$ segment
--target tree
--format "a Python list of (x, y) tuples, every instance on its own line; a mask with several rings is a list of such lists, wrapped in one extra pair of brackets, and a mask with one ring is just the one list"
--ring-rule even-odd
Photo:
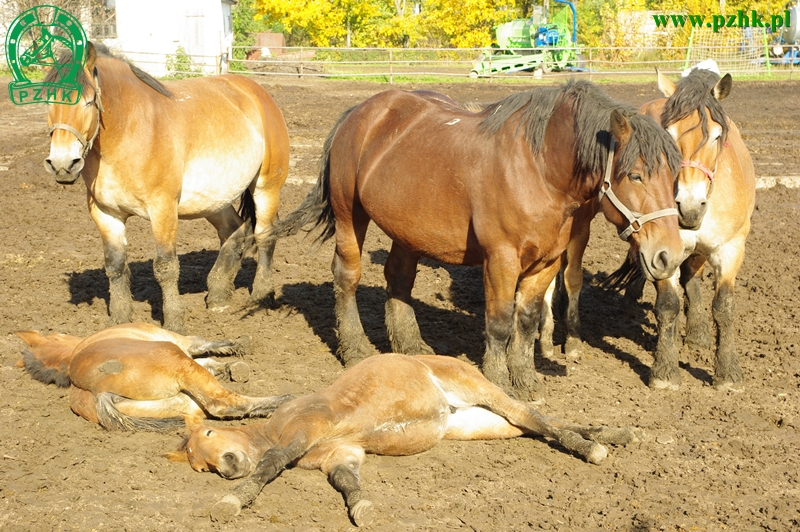
[(423, 13), (423, 25), (441, 45), (456, 47), (484, 47), (491, 44), (493, 37), (493, 29), (497, 25), (519, 17), (521, 13), (515, 0), (429, 0), (424, 4)]

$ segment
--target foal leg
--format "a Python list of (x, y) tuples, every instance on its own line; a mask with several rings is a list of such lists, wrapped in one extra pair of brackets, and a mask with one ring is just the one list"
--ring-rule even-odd
[(743, 391), (743, 373), (741, 369), (735, 347), (735, 330), (733, 326), (735, 315), (735, 305), (734, 292), (736, 276), (743, 262), (746, 233), (744, 237), (734, 239), (717, 250), (708, 260), (715, 271), (716, 290), (712, 306), (712, 314), (717, 326), (717, 348), (715, 360), (715, 372), (713, 380), (713, 386), (718, 389), (727, 389), (735, 391)]
[(593, 201), (584, 205), (576, 212), (568, 245), (565, 255), (566, 264), (563, 269), (564, 273), (564, 286), (567, 294), (568, 302), (566, 314), (566, 339), (564, 351), (567, 358), (579, 358), (582, 345), (580, 329), (579, 299), (583, 284), (583, 276), (582, 261), (589, 240), (591, 222), (599, 210), (599, 202)]
[(559, 270), (561, 262), (559, 258), (539, 272), (532, 275), (527, 275), (520, 280), (517, 295), (514, 316), (514, 327), (508, 347), (508, 366), (514, 394), (518, 399), (526, 401), (541, 399), (540, 395), (544, 386), (536, 374), (534, 356), (535, 338), (545, 294)]
[(676, 390), (680, 387), (681, 379), (678, 363), (677, 328), (680, 305), (678, 293), (678, 272), (671, 278), (655, 282), (657, 294), (655, 309), (658, 327), (658, 341), (650, 374), (649, 383), (650, 388)]
[(153, 271), (162, 291), (164, 328), (183, 334), (185, 330), (184, 325), (184, 307), (179, 295), (178, 284), (180, 266), (178, 258), (176, 245), (178, 224), (177, 207), (177, 200), (166, 206), (155, 206), (151, 211), (151, 225), (156, 245), (156, 254), (153, 264)]
[(680, 282), (684, 287), (685, 295), (686, 333), (685, 343), (692, 349), (703, 349), (711, 346), (711, 337), (709, 323), (703, 306), (700, 282), (700, 278), (706, 258), (698, 255), (692, 255), (681, 266)]
[(391, 345), (392, 351), (397, 353), (414, 354), (434, 354), (433, 349), (422, 340), (419, 328), (411, 302), (411, 293), (416, 275), (419, 256), (408, 251), (397, 244), (393, 243), (383, 272), (387, 282), (388, 299), (385, 306), (385, 319)]
[[(279, 205), (280, 190), (284, 183), (288, 172), (288, 146), (286, 146), (285, 164), (281, 163), (276, 169), (273, 165), (269, 175), (260, 175), (253, 190), (253, 199), (256, 211), (256, 223), (254, 231), (256, 235), (263, 234), (272, 224), (276, 218)], [(255, 305), (270, 306), (274, 304), (275, 291), (273, 281), (272, 265), (276, 241), (272, 239), (256, 239), (257, 249), (257, 267), (249, 300)], [(262, 172), (266, 171), (262, 167)]]
[(328, 476), (329, 481), (334, 488), (342, 494), (352, 522), (359, 527), (368, 525), (372, 522), (374, 515), (374, 506), (360, 487), (359, 474), (365, 455), (363, 448), (357, 445), (348, 444), (337, 439), (318, 444), (301, 459), (297, 466), (306, 468), (317, 467)]
[(554, 294), (556, 293), (559, 279), (555, 277), (546, 290), (543, 303), (540, 314), (539, 331), (539, 342), (541, 354), (546, 357), (552, 358), (554, 351), (553, 335), (554, 331)]
[(131, 322), (132, 300), (130, 288), (130, 270), (127, 262), (126, 249), (125, 218), (121, 219), (106, 212), (89, 195), (88, 200), (90, 214), (99, 229), (104, 249), (104, 264), (109, 283), (109, 308), (110, 320), (109, 325)]
[(216, 228), (220, 241), (220, 249), (218, 257), (207, 278), (208, 292), (206, 298), (207, 307), (213, 309), (220, 309), (226, 306), (229, 302), (234, 289), (234, 280), (241, 266), (242, 255), (247, 245), (247, 237), (252, 235), (252, 228), (238, 216), (233, 206), (228, 206), (220, 212), (207, 217), (207, 220)]
[(335, 231), (336, 249), (332, 264), (334, 280), (335, 310), (339, 341), (337, 355), (348, 368), (374, 353), (365, 334), (359, 315), (356, 298), (356, 291), (361, 275), (361, 253), (369, 219), (360, 207), (354, 204), (352, 220), (342, 217), (337, 218)]

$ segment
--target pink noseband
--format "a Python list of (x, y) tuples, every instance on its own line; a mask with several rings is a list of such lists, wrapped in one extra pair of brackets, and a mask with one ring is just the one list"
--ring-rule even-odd
[(683, 160), (681, 166), (684, 167), (692, 167), (698, 169), (705, 174), (709, 181), (713, 183), (714, 179), (714, 172), (710, 170), (707, 166), (699, 162), (691, 160)]

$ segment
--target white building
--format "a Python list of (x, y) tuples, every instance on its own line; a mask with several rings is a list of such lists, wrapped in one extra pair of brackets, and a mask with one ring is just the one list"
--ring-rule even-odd
[(169, 74), (166, 61), (180, 49), (191, 57), (193, 67), (207, 74), (219, 73), (221, 69), (221, 57), (229, 52), (233, 39), (231, 7), (237, 0), (106, 0), (106, 6), (116, 9), (116, 38), (103, 38), (103, 42), (113, 50), (121, 52), (138, 66), (152, 75), (161, 76)]

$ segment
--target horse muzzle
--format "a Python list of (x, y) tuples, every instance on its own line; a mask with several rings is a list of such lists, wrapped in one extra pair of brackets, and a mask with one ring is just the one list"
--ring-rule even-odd
[(245, 477), (251, 473), (254, 465), (246, 453), (240, 450), (226, 452), (222, 455), (219, 463), (216, 468), (218, 474), (224, 478), (231, 480)]
[(44, 162), (44, 167), (46, 171), (54, 175), (57, 183), (62, 184), (74, 184), (80, 178), (82, 170), (84, 166), (84, 158), (65, 158), (47, 157)]
[(701, 200), (696, 200), (692, 198), (676, 200), (676, 204), (679, 215), (679, 224), (681, 229), (696, 230), (701, 224), (707, 209), (707, 201), (704, 196)]
[(669, 278), (673, 275), (682, 262), (682, 254), (678, 254), (665, 248), (661, 248), (652, 253), (650, 253), (644, 250), (640, 250), (639, 257), (642, 270), (647, 280), (653, 282)]

